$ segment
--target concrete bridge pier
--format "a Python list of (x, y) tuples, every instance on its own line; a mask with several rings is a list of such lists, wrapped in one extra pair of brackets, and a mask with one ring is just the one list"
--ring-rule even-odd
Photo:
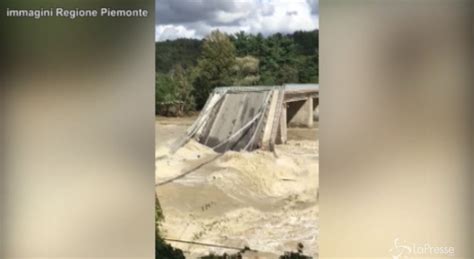
[(313, 104), (313, 97), (305, 98), (307, 99), (291, 102), (287, 102), (286, 106), (287, 121), (289, 126), (304, 127), (313, 127), (314, 115), (315, 107)]

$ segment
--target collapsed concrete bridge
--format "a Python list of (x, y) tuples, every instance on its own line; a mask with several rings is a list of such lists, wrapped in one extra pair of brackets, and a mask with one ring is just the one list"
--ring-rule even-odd
[(296, 126), (312, 127), (319, 101), (319, 84), (289, 84), (281, 86), (218, 87), (212, 92), (199, 116), (183, 137), (173, 144), (172, 148), (173, 152), (190, 140), (194, 139), (218, 152), (224, 152), (228, 150), (242, 151), (249, 151), (259, 149), (273, 150), (275, 144), (285, 143), (287, 139), (287, 126)]

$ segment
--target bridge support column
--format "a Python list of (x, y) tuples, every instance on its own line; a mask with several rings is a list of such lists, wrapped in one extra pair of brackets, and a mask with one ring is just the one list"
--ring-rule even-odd
[(316, 98), (314, 99), (313, 100), (313, 117), (315, 121), (319, 121), (319, 100), (320, 99)]
[(288, 103), (288, 124), (291, 126), (295, 126), (312, 127), (313, 125), (314, 115), (313, 98), (309, 97), (305, 100), (292, 102)]
[(287, 142), (287, 105), (288, 104), (284, 103), (281, 111), (281, 115), (280, 120), (276, 143), (279, 144), (283, 144)]

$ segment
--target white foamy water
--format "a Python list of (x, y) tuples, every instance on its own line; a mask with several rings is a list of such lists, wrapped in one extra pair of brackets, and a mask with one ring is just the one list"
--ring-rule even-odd
[[(270, 152), (259, 151), (249, 152), (228, 152), (220, 156), (209, 148), (192, 140), (173, 155), (169, 154), (166, 145), (157, 148), (156, 175), (156, 182), (162, 182), (186, 172), (200, 164), (205, 163), (201, 168), (171, 183), (156, 188), (166, 219), (162, 229), (168, 238), (240, 247), (248, 246), (253, 249), (272, 254), (281, 254), (285, 251), (295, 250), (299, 241), (305, 246), (304, 253), (317, 258), (319, 229), (317, 195), (318, 191), (318, 141), (300, 140), (277, 146), (276, 156)], [(177, 243), (172, 245), (184, 250), (189, 258), (214, 252), (220, 254), (236, 251)]]

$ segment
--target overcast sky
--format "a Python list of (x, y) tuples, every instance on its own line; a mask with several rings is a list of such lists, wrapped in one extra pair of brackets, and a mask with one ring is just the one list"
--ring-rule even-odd
[(311, 30), (319, 28), (319, 10), (318, 5), (319, 0), (156, 0), (156, 31), (155, 40), (160, 41), (179, 38), (202, 38), (212, 30), (217, 29), (229, 33), (234, 33), (240, 31), (244, 31), (250, 33), (261, 33), (265, 35), (278, 32), (285, 33), (289, 33), (299, 30)]

